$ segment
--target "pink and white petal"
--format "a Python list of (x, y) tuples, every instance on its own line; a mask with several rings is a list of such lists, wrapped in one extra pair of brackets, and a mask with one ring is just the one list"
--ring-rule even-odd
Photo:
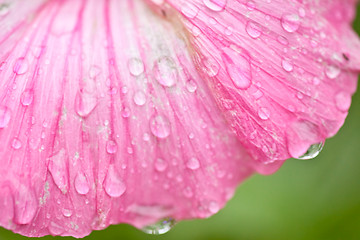
[(356, 89), (358, 72), (360, 68), (360, 40), (351, 29), (350, 22), (354, 15), (355, 1), (300, 1), (277, 0), (269, 1), (251, 0), (208, 0), (178, 1), (174, 0), (148, 1), (155, 9), (165, 10), (174, 8), (179, 14), (190, 37), (193, 57), (216, 100), (240, 140), (256, 161), (269, 163), (303, 155), (312, 144), (319, 143), (334, 135), (342, 125), (351, 103), (351, 96)]
[[(92, 0), (77, 1), (47, 1), (38, 7), (38, 12), (26, 21), (14, 23), (21, 32), (14, 28), (5, 39), (6, 33), (1, 32), (0, 59), (3, 63), (0, 72), (0, 140), (2, 144), (0, 151), (0, 225), (26, 236), (38, 237), (49, 234), (56, 235), (82, 237), (97, 229), (102, 229), (111, 224), (126, 223), (141, 227), (169, 216), (177, 220), (207, 217), (217, 212), (232, 195), (237, 184), (253, 173), (255, 168), (267, 172), (276, 170), (280, 165), (256, 165), (228, 126), (207, 85), (200, 77), (187, 50), (186, 36), (170, 23), (158, 17), (142, 1)], [(16, 7), (24, 11), (31, 4), (23, 3)], [(15, 43), (11, 35), (21, 35)], [(2, 21), (12, 16), (11, 11)]]

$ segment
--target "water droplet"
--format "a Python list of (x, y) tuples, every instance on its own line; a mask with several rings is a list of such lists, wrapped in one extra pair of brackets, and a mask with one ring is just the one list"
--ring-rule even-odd
[(55, 183), (60, 190), (64, 194), (68, 192), (68, 173), (66, 163), (67, 165), (67, 161), (66, 150), (62, 149), (50, 158), (49, 166), (48, 167), (51, 174)]
[(230, 36), (233, 34), (233, 28), (230, 26), (228, 26), (225, 30), (225, 35)]
[(80, 117), (85, 117), (89, 116), (96, 107), (98, 103), (97, 97), (93, 94), (92, 94), (85, 92), (79, 92), (76, 97), (75, 102), (75, 109), (77, 113)]
[(21, 75), (26, 73), (28, 70), (29, 66), (28, 61), (24, 58), (21, 58), (17, 59), (14, 65), (13, 72), (17, 74), (17, 75)]
[(17, 190), (15, 196), (15, 217), (14, 219), (17, 224), (25, 225), (30, 223), (32, 221), (36, 214), (38, 209), (38, 202), (33, 191), (28, 186), (21, 184), (21, 185), (17, 187)]
[(283, 15), (281, 19), (281, 24), (284, 30), (290, 33), (294, 32), (298, 30), (300, 26), (300, 19), (298, 15), (296, 14), (285, 14), (287, 15)]
[(256, 4), (252, 1), (248, 1), (246, 5), (248, 10), (251, 11), (255, 10), (256, 6)]
[(289, 72), (293, 71), (293, 65), (289, 60), (285, 59), (283, 59), (282, 62), (282, 66), (285, 71)]
[(246, 31), (250, 37), (251, 37), (255, 39), (261, 36), (262, 32), (261, 26), (258, 24), (254, 22), (250, 21), (248, 21), (246, 27)]
[(139, 91), (134, 94), (134, 98), (133, 99), (136, 105), (141, 106), (145, 105), (146, 101), (147, 101), (145, 93), (143, 91)]
[(109, 154), (115, 154), (117, 151), (117, 144), (116, 142), (111, 140), (112, 141), (108, 141), (106, 145), (106, 149)]
[(182, 14), (187, 17), (191, 19), (195, 18), (197, 15), (199, 11), (199, 9), (193, 4), (188, 2), (184, 2), (182, 5), (181, 10)]
[(129, 118), (131, 114), (131, 112), (129, 108), (125, 107), (124, 107), (122, 111), (122, 114), (123, 118)]
[(160, 172), (162, 172), (166, 170), (168, 166), (168, 163), (164, 160), (160, 158), (159, 158), (155, 160), (155, 169)]
[(0, 106), (0, 129), (2, 129), (6, 127), (9, 123), (11, 119), (11, 112), (9, 108), (8, 110), (8, 108), (4, 106)]
[(241, 54), (237, 54), (230, 49), (226, 52), (232, 55), (228, 55), (224, 53), (222, 56), (223, 61), (226, 65), (226, 69), (235, 87), (244, 90), (248, 89), (251, 85), (252, 83), (252, 79), (251, 66), (249, 60)]
[(346, 92), (339, 92), (335, 97), (335, 99), (336, 107), (341, 111), (345, 112), (349, 110), (351, 103), (351, 94), (350, 94)]
[(288, 39), (282, 36), (278, 36), (277, 41), (281, 44), (285, 46), (289, 44), (288, 40), (286, 40)]
[(217, 214), (215, 213), (219, 212), (220, 208), (219, 203), (215, 201), (212, 201), (210, 202), (208, 207), (210, 212), (214, 214)]
[(29, 89), (30, 90), (26, 90), (22, 93), (21, 98), (21, 102), (23, 106), (28, 106), (32, 104), (34, 98), (34, 94), (33, 90)]
[(214, 77), (219, 73), (220, 67), (218, 63), (214, 60), (211, 58), (206, 58), (202, 60), (203, 67), (203, 71), (210, 77)]
[(154, 76), (157, 81), (162, 85), (166, 87), (171, 87), (173, 86), (177, 83), (178, 79), (178, 71), (176, 65), (174, 61), (171, 57), (162, 57), (155, 62), (153, 70)]
[(80, 173), (78, 173), (75, 179), (75, 181), (74, 183), (76, 191), (81, 195), (85, 195), (89, 192), (90, 188), (87, 178), (81, 171)]
[(186, 86), (187, 90), (191, 93), (193, 93), (197, 90), (197, 86), (198, 87), (196, 82), (193, 80), (191, 79), (186, 82)]
[(10, 4), (4, 3), (2, 4), (0, 4), (0, 17), (2, 17), (8, 14), (10, 10), (9, 5)]
[(227, 0), (203, 0), (204, 3), (206, 7), (207, 7), (211, 10), (217, 12), (224, 10), (227, 4)]
[(167, 117), (160, 115), (155, 115), (150, 121), (150, 128), (153, 135), (159, 138), (163, 139), (167, 138), (170, 134), (171, 128), (170, 122)]
[(69, 218), (70, 217), (71, 217), (73, 213), (72, 210), (68, 209), (63, 209), (62, 211), (64, 216)]
[(14, 138), (12, 142), (12, 148), (16, 150), (20, 149), (22, 147), (22, 143), (20, 139), (16, 138)]
[(270, 115), (270, 111), (266, 108), (260, 108), (258, 112), (259, 117), (263, 120), (265, 120), (269, 119)]
[(104, 184), (104, 188), (107, 194), (111, 197), (117, 198), (121, 196), (125, 193), (126, 189), (126, 185), (125, 184), (119, 175), (114, 166), (115, 165), (110, 165), (108, 171)]
[(192, 170), (196, 170), (200, 168), (200, 163), (198, 159), (196, 158), (191, 158), (186, 164), (187, 168), (191, 169)]
[(170, 231), (172, 227), (176, 224), (175, 220), (171, 218), (167, 218), (163, 220), (162, 220), (155, 224), (151, 225), (148, 226), (142, 229), (143, 231), (144, 232), (148, 234), (159, 235), (164, 234)]
[(298, 158), (296, 159), (302, 160), (306, 160), (313, 159), (318, 156), (322, 149), (323, 149), (324, 145), (324, 143), (317, 143), (319, 144), (314, 144), (310, 146), (306, 153)]
[(130, 58), (128, 62), (128, 67), (129, 71), (132, 75), (136, 77), (141, 75), (145, 70), (144, 64), (143, 64), (142, 60), (141, 60), (137, 58)]
[(341, 73), (341, 69), (340, 68), (336, 66), (331, 65), (326, 67), (325, 72), (327, 76), (329, 79), (333, 79), (337, 78), (340, 74)]

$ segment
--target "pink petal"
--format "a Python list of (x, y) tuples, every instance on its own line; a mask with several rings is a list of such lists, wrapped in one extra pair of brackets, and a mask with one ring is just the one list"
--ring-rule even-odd
[[(37, 1), (28, 4), (14, 0), (5, 15), (0, 17), (0, 140), (4, 147), (0, 149), (0, 225), (27, 236), (59, 235), (81, 237), (96, 229), (102, 229), (111, 224), (126, 223), (142, 227), (167, 217), (182, 219), (207, 217), (217, 212), (231, 196), (237, 184), (257, 170), (262, 173), (272, 173), (286, 158), (303, 154), (309, 146), (335, 134), (344, 121), (356, 84), (356, 74), (359, 64), (357, 53), (359, 42), (348, 26), (350, 19), (342, 17), (335, 22), (328, 13), (332, 9), (352, 12), (353, 4), (336, 5), (298, 1), (273, 1), (269, 4), (262, 1), (186, 1), (148, 1), (163, 17), (155, 16), (142, 1), (91, 0), (85, 1)], [(176, 11), (182, 14), (187, 34), (178, 20)]]

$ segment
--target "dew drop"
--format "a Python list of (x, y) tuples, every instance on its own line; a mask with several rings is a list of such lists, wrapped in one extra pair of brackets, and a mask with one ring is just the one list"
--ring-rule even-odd
[(33, 90), (29, 90), (31, 89), (27, 90), (26, 90), (22, 93), (21, 98), (20, 100), (23, 106), (28, 106), (32, 104), (34, 98), (34, 94)]
[(111, 197), (117, 198), (121, 196), (125, 193), (126, 189), (126, 185), (125, 184), (117, 172), (114, 166), (115, 165), (110, 165), (108, 171), (104, 184), (104, 188), (107, 194)]
[(287, 59), (283, 59), (281, 63), (282, 64), (282, 68), (286, 71), (289, 72), (293, 71), (293, 67), (294, 68), (292, 63), (288, 60)]
[(197, 15), (199, 11), (199, 9), (193, 4), (188, 2), (184, 2), (184, 4), (182, 4), (182, 6), (181, 11), (183, 15), (191, 19), (195, 18)]
[(14, 138), (12, 142), (12, 145), (11, 145), (13, 149), (17, 150), (21, 148), (22, 147), (22, 143), (20, 139), (16, 138)]
[(11, 119), (11, 112), (9, 108), (8, 110), (8, 108), (4, 106), (0, 106), (0, 129), (2, 129), (6, 127), (9, 123)]
[(171, 57), (162, 57), (155, 62), (153, 69), (153, 73), (156, 80), (162, 85), (166, 87), (171, 87), (175, 85), (177, 83), (178, 79), (178, 71), (176, 65), (174, 61)]
[(306, 153), (298, 158), (295, 159), (304, 160), (308, 160), (313, 159), (318, 156), (322, 149), (323, 149), (324, 145), (324, 143), (317, 143), (319, 144), (314, 144), (310, 146)]
[(259, 117), (263, 120), (265, 120), (269, 119), (270, 115), (270, 111), (266, 108), (260, 108), (258, 112)]
[(213, 11), (218, 12), (224, 10), (227, 4), (227, 0), (203, 0), (203, 2), (207, 8), (208, 8)]
[(55, 183), (59, 189), (60, 189), (63, 194), (67, 193), (68, 189), (68, 175), (66, 163), (67, 161), (66, 157), (67, 159), (66, 153), (64, 149), (62, 149), (50, 158), (49, 167), (48, 167), (51, 174)]
[(75, 102), (75, 109), (77, 113), (80, 117), (84, 117), (84, 118), (88, 116), (93, 112), (96, 107), (98, 103), (97, 97), (93, 94), (92, 94), (85, 92), (79, 92), (76, 97)]
[(210, 212), (214, 214), (217, 214), (215, 213), (219, 212), (220, 208), (219, 203), (215, 201), (212, 201), (210, 202), (208, 207)]
[(109, 154), (115, 154), (117, 151), (117, 144), (116, 142), (111, 140), (112, 141), (108, 141), (106, 145), (106, 149)]
[(191, 79), (187, 81), (186, 84), (186, 89), (189, 91), (187, 92), (193, 93), (197, 90), (197, 86), (198, 87), (196, 82), (193, 80)]
[(251, 86), (252, 82), (252, 78), (251, 67), (249, 60), (242, 55), (231, 52), (227, 52), (232, 55), (230, 56), (225, 54), (225, 52), (222, 56), (223, 61), (226, 67), (226, 69), (232, 81), (236, 88), (243, 90), (247, 89)]
[(130, 58), (128, 62), (128, 67), (130, 74), (136, 77), (141, 75), (144, 72), (145, 68), (143, 63), (142, 60), (141, 60), (137, 58)]
[(286, 32), (292, 33), (298, 30), (300, 26), (300, 19), (298, 15), (296, 14), (285, 14), (287, 15), (283, 15), (281, 19), (281, 25)]
[(0, 17), (7, 15), (9, 12), (10, 11), (9, 4), (5, 3), (1, 4), (0, 5)]
[(176, 222), (174, 219), (170, 218), (165, 218), (167, 219), (164, 219), (155, 224), (151, 225), (148, 226), (142, 229), (142, 231), (148, 234), (157, 235), (165, 234), (171, 230), (174, 225), (175, 227)]
[(170, 122), (167, 117), (161, 115), (157, 115), (153, 117), (152, 118), (150, 121), (150, 128), (153, 135), (161, 139), (165, 139), (166, 138), (170, 135), (171, 127)]
[(261, 36), (262, 32), (260, 25), (254, 22), (250, 21), (248, 21), (246, 27), (246, 31), (250, 37), (251, 37), (255, 39)]
[(146, 101), (147, 101), (145, 93), (143, 91), (139, 91), (134, 94), (134, 98), (133, 99), (135, 104), (139, 106), (141, 106), (145, 105)]
[(214, 77), (219, 73), (220, 67), (218, 63), (214, 60), (210, 58), (206, 58), (202, 60), (203, 67), (203, 71), (210, 77)]
[(21, 184), (21, 185), (17, 187), (17, 193), (15, 196), (15, 219), (14, 219), (16, 223), (23, 225), (29, 224), (33, 219), (34, 218), (38, 208), (38, 202), (33, 191), (28, 186)]
[(125, 118), (129, 118), (131, 114), (131, 112), (129, 108), (125, 107), (124, 107), (122, 111), (122, 117)]
[(191, 158), (186, 164), (187, 168), (191, 169), (192, 170), (196, 170), (200, 168), (200, 163), (198, 159), (196, 158)]
[(338, 77), (339, 76), (341, 71), (339, 67), (330, 65), (326, 67), (325, 72), (326, 76), (330, 79), (334, 79)]
[(255, 10), (256, 6), (256, 4), (252, 1), (248, 1), (246, 5), (248, 10), (251, 11)]
[(351, 103), (351, 95), (349, 93), (343, 92), (339, 92), (335, 97), (335, 99), (336, 107), (341, 111), (345, 112), (349, 110)]
[(62, 211), (64, 216), (68, 218), (72, 216), (73, 213), (72, 210), (68, 209), (63, 209)]
[(18, 59), (17, 59), (14, 65), (13, 72), (18, 75), (22, 75), (26, 73), (28, 70), (29, 66), (28, 61), (24, 58), (20, 58)]
[(81, 171), (80, 173), (78, 173), (75, 179), (75, 181), (74, 183), (76, 191), (81, 195), (85, 195), (89, 192), (90, 188), (87, 178)]
[(159, 158), (155, 160), (155, 169), (160, 172), (164, 172), (167, 168), (168, 167), (168, 163), (164, 160), (160, 158)]

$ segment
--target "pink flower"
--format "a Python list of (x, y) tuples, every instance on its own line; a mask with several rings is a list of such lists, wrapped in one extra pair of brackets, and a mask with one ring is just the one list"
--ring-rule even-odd
[(56, 235), (82, 237), (97, 229), (103, 229), (111, 224), (128, 223), (140, 228), (167, 218), (178, 220), (209, 217), (219, 211), (230, 197), (239, 183), (255, 172), (270, 174), (277, 170), (287, 158), (312, 158), (319, 152), (325, 139), (335, 135), (344, 122), (357, 82), (357, 74), (360, 69), (360, 41), (349, 25), (354, 15), (355, 0), (143, 0), (34, 0), (28, 1), (2, 0), (0, 7), (0, 225), (26, 236)]

